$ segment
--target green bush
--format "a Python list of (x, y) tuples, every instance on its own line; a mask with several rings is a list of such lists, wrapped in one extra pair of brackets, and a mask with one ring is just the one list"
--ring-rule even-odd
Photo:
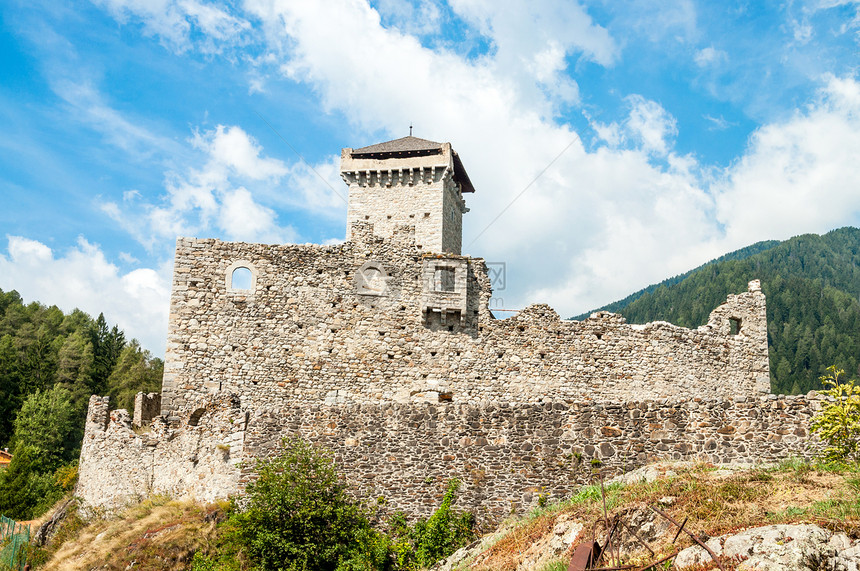
[[(345, 485), (338, 477), (331, 455), (300, 439), (285, 439), (277, 456), (255, 462), (257, 480), (247, 486), (244, 501), (233, 503), (229, 517), (220, 524), (216, 543), (211, 548), (196, 554), (191, 567), (193, 571), (237, 571), (241, 569), (323, 571), (389, 571), (393, 569), (415, 570), (427, 567), (476, 538), (474, 516), (469, 513), (454, 513), (452, 506), (459, 483), (455, 480), (449, 484), (441, 505), (429, 518), (420, 520), (410, 526), (401, 512), (390, 519), (387, 533), (373, 527), (379, 514), (350, 498)], [(381, 497), (377, 502), (377, 509), (385, 504)]]
[(460, 484), (456, 479), (450, 482), (440, 507), (427, 520), (418, 520), (412, 527), (408, 526), (402, 513), (397, 514), (392, 518), (391, 525), (393, 538), (393, 546), (396, 556), (398, 568), (410, 570), (428, 567), (469, 543), (476, 537), (474, 516), (470, 513), (455, 513), (451, 507)]
[(263, 570), (332, 570), (355, 557), (355, 553), (362, 550), (361, 540), (373, 537), (368, 518), (364, 510), (346, 494), (346, 486), (339, 480), (331, 455), (299, 439), (285, 439), (282, 443), (280, 454), (270, 459), (258, 460), (255, 467), (258, 479), (247, 487), (247, 510), (236, 514), (234, 523), (237, 536), (250, 558)]
[(855, 379), (844, 383), (841, 379), (844, 371), (833, 366), (827, 368), (829, 374), (820, 377), (821, 385), (829, 387), (820, 391), (826, 398), (820, 410), (813, 419), (811, 426), (812, 431), (817, 433), (827, 444), (823, 452), (825, 461), (841, 463), (860, 460), (860, 409), (860, 387)]

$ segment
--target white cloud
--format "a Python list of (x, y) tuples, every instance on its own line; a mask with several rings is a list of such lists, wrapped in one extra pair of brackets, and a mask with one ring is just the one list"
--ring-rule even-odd
[(491, 0), (453, 0), (450, 5), (458, 14), (477, 26), (492, 39), (498, 50), (497, 59), (501, 61), (523, 59), (530, 60), (538, 53), (545, 50), (550, 43), (555, 43), (569, 53), (580, 52), (588, 58), (604, 66), (611, 65), (618, 56), (618, 46), (606, 29), (595, 23), (581, 3), (558, 0), (515, 1), (506, 3), (504, 9), (499, 9), (499, 5)]
[(695, 63), (700, 67), (705, 67), (729, 61), (728, 60), (728, 55), (725, 51), (709, 46), (696, 52), (694, 59)]
[(326, 161), (313, 166), (303, 162), (298, 162), (291, 168), (288, 182), (285, 186), (291, 190), (287, 195), (291, 198), (291, 203), (299, 204), (315, 213), (329, 217), (344, 218), (347, 204), (347, 189), (340, 176), (340, 156), (332, 156)]
[(677, 133), (677, 122), (659, 103), (646, 99), (639, 95), (632, 95), (627, 97), (627, 101), (631, 109), (625, 125), (631, 137), (640, 143), (642, 149), (660, 156), (665, 156), (669, 151), (671, 144), (671, 140)]
[(203, 133), (196, 132), (193, 141), (194, 146), (207, 152), (210, 158), (208, 168), (219, 171), (223, 167), (231, 169), (232, 173), (242, 177), (258, 180), (268, 178), (279, 178), (287, 174), (287, 168), (280, 160), (261, 157), (261, 148), (245, 131), (238, 127), (225, 127), (219, 124), (215, 130)]
[(400, 0), (381, 0), (376, 3), (377, 10), (391, 21), (394, 26), (406, 33), (414, 35), (421, 35), (434, 34), (438, 32), (442, 23), (442, 15), (438, 6), (432, 0), (420, 0), (415, 4), (411, 2)]
[[(219, 125), (210, 131), (196, 131), (190, 140), (190, 145), (200, 153), (201, 164), (197, 166), (186, 165), (184, 172), (173, 171), (166, 173), (165, 192), (156, 203), (144, 200), (139, 192), (133, 190), (124, 192), (122, 205), (105, 199), (98, 204), (101, 210), (124, 227), (135, 239), (148, 248), (166, 240), (173, 240), (177, 235), (196, 236), (215, 234), (234, 240), (276, 242), (295, 242), (298, 236), (292, 227), (279, 225), (278, 217), (273, 208), (263, 203), (285, 194), (281, 184), (292, 172), (282, 161), (263, 155), (263, 150), (255, 140), (239, 127)], [(292, 203), (301, 208), (325, 208), (317, 202), (306, 204), (299, 198)]]
[(786, 238), (803, 232), (821, 232), (847, 224), (856, 224), (860, 208), (860, 173), (857, 168), (857, 158), (860, 154), (860, 85), (855, 79), (830, 77), (816, 100), (808, 108), (785, 121), (763, 126), (752, 135), (747, 153), (731, 170), (726, 178), (717, 188), (717, 213), (733, 243), (741, 245), (766, 238)]
[(6, 254), (0, 253), (0, 288), (7, 291), (15, 288), (27, 301), (38, 301), (48, 305), (56, 305), (67, 313), (76, 307), (96, 317), (102, 311), (109, 323), (116, 323), (128, 336), (139, 339), (144, 346), (160, 356), (164, 353), (172, 263), (165, 263), (157, 269), (141, 268), (125, 273), (108, 261), (99, 247), (80, 238), (75, 246), (58, 255), (47, 246), (37, 241), (18, 236), (7, 236)]
[(93, 0), (93, 2), (109, 10), (116, 20), (122, 23), (138, 20), (143, 26), (146, 34), (159, 37), (164, 45), (178, 52), (182, 52), (194, 46), (192, 31), (199, 30), (204, 40), (197, 42), (196, 48), (207, 53), (219, 53), (233, 43), (240, 42), (242, 34), (251, 28), (246, 20), (231, 15), (226, 7), (212, 4), (204, 4), (195, 0)]
[(702, 117), (707, 120), (712, 125), (707, 129), (712, 131), (716, 130), (717, 131), (725, 130), (732, 126), (737, 125), (727, 120), (722, 116), (718, 117), (714, 117), (706, 114)]
[(280, 243), (284, 241), (283, 234), (277, 226), (277, 217), (274, 211), (255, 202), (250, 192), (243, 187), (225, 192), (222, 198), (222, 203), (219, 215), (218, 226), (225, 232), (228, 239), (274, 243)]

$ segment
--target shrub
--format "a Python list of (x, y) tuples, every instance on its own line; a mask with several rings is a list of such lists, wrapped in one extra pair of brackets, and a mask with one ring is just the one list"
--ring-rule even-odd
[[(440, 507), (428, 518), (409, 525), (402, 513), (395, 514), (389, 522), (389, 534), (373, 528), (372, 521), (378, 521), (377, 512), (367, 509), (347, 495), (345, 485), (339, 478), (330, 454), (299, 439), (284, 439), (277, 457), (256, 461), (257, 480), (247, 486), (244, 512), (234, 502), (231, 515), (219, 527), (218, 540), (213, 549), (196, 554), (192, 567), (193, 571), (226, 571), (255, 565), (254, 569), (267, 570), (387, 571), (393, 568), (415, 570), (427, 567), (476, 538), (474, 516), (469, 513), (456, 513), (451, 508), (460, 482), (455, 480), (450, 482)], [(377, 509), (385, 503), (381, 498), (377, 503)]]
[(474, 515), (468, 512), (457, 514), (450, 508), (460, 484), (456, 479), (450, 482), (440, 507), (427, 520), (419, 520), (410, 529), (402, 514), (396, 514), (392, 519), (391, 525), (394, 538), (394, 550), (396, 554), (398, 567), (405, 569), (420, 569), (430, 566), (440, 559), (449, 555), (459, 548), (469, 544), (476, 536)]
[(264, 570), (330, 570), (349, 560), (360, 547), (360, 539), (372, 536), (368, 519), (362, 507), (347, 496), (345, 486), (338, 478), (331, 455), (299, 439), (284, 439), (277, 457), (256, 461), (258, 479), (247, 487), (248, 510), (236, 515), (235, 531), (250, 557)]
[(823, 452), (825, 460), (832, 462), (858, 461), (860, 449), (860, 387), (855, 379), (844, 383), (841, 379), (845, 372), (831, 365), (827, 375), (820, 377), (821, 384), (828, 387), (820, 392), (826, 397), (821, 409), (814, 417), (811, 426), (812, 431), (818, 433), (827, 444)]

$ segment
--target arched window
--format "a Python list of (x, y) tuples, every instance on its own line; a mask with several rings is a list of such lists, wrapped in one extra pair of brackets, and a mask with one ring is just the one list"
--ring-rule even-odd
[(227, 268), (225, 278), (226, 291), (245, 296), (253, 295), (256, 289), (258, 274), (257, 268), (247, 260), (236, 260)]
[(252, 290), (253, 274), (249, 268), (240, 266), (234, 269), (231, 276), (231, 285), (230, 289), (237, 290)]

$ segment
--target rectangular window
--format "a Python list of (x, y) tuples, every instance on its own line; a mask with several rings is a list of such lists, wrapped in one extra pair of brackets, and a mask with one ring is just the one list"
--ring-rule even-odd
[(455, 292), (455, 269), (452, 267), (437, 267), (435, 275), (435, 279), (434, 290), (441, 292)]
[(730, 335), (734, 336), (739, 334), (741, 327), (741, 320), (738, 318), (730, 318)]

